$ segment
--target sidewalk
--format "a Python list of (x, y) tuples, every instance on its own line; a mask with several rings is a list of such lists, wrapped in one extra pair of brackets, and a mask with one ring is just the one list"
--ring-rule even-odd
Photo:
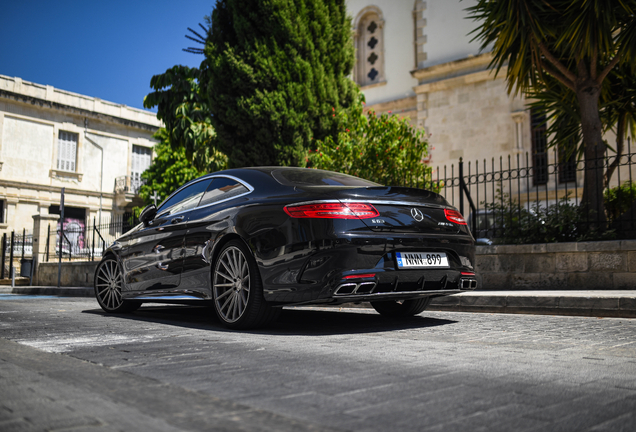
[[(468, 312), (501, 313), (513, 313), (602, 317), (613, 317), (636, 318), (636, 290), (595, 290), (593, 291), (480, 291), (466, 292), (450, 296), (435, 298), (426, 310)], [(27, 295), (43, 295), (69, 297), (94, 297), (93, 287), (41, 287), (0, 287), (0, 293), (7, 293)], [(371, 307), (367, 302), (354, 306), (361, 307)]]

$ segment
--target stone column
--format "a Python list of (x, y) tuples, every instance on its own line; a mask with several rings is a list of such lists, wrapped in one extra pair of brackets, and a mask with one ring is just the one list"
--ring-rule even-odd
[(44, 215), (37, 214), (32, 216), (34, 220), (33, 231), (33, 241), (34, 277), (31, 285), (37, 285), (38, 278), (37, 271), (39, 262), (46, 262), (46, 254), (47, 230), (50, 224), (49, 253), (50, 258), (55, 256), (57, 222), (61, 216), (48, 214)]

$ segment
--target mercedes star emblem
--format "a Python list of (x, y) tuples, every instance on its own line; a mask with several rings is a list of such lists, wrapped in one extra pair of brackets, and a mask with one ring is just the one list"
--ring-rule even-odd
[(418, 209), (416, 208), (412, 208), (410, 214), (411, 212), (411, 215), (415, 221), (420, 222), (423, 220), (424, 216), (422, 212)]

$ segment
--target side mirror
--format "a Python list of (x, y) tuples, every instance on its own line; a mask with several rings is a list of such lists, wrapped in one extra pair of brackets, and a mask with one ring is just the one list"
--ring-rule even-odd
[(139, 216), (139, 220), (146, 226), (150, 223), (149, 222), (153, 220), (156, 215), (157, 211), (157, 207), (153, 204), (149, 205), (143, 209)]

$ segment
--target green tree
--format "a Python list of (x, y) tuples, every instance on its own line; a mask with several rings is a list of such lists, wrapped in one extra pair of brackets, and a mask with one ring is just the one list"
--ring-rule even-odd
[(363, 112), (362, 97), (359, 102), (347, 110), (333, 110), (333, 114), (340, 119), (340, 129), (335, 141), (330, 135), (323, 140), (317, 140), (308, 155), (307, 161), (311, 167), (346, 173), (370, 180), (384, 185), (399, 186), (407, 186), (435, 188), (431, 181), (432, 169), (421, 161), (428, 153), (428, 142), (424, 130), (414, 128), (408, 120), (386, 114), (378, 117), (374, 111), (369, 111), (366, 116)]
[(139, 194), (146, 204), (151, 204), (153, 201), (151, 197), (156, 190), (162, 201), (183, 184), (204, 174), (205, 172), (194, 167), (190, 160), (186, 157), (186, 151), (184, 147), (180, 147), (173, 149), (169, 142), (169, 132), (164, 128), (160, 128), (153, 137), (159, 141), (154, 147), (156, 155), (148, 169), (142, 173), (141, 177), (146, 183), (141, 186)]
[(211, 123), (217, 133), (216, 148), (229, 156), (229, 166), (276, 165), (303, 165), (313, 137), (320, 140), (338, 135), (338, 119), (333, 113), (333, 109), (348, 108), (356, 101), (358, 89), (349, 77), (354, 61), (350, 19), (346, 14), (345, 0), (218, 0), (211, 16), (199, 81), (206, 90), (211, 115)]
[(493, 62), (498, 72), (505, 64), (509, 92), (527, 92), (541, 83), (545, 84), (551, 79), (556, 80), (574, 95), (581, 123), (583, 153), (586, 163), (582, 207), (597, 212), (601, 226), (605, 226), (605, 216), (603, 210), (603, 164), (599, 163), (604, 156), (605, 146), (602, 137), (603, 128), (599, 111), (599, 100), (605, 79), (615, 66), (622, 64), (634, 65), (634, 57), (636, 53), (636, 22), (634, 18), (636, 4), (635, 0), (515, 0), (499, 1), (479, 0), (475, 6), (467, 8), (472, 18), (480, 22), (475, 38), (482, 42), (482, 49), (492, 47), (494, 57)]
[(227, 157), (217, 150), (215, 131), (211, 124), (211, 116), (206, 92), (200, 83), (200, 69), (177, 65), (169, 69), (165, 73), (153, 76), (151, 80), (151, 87), (155, 90), (144, 98), (144, 107), (149, 108), (157, 107), (158, 112), (157, 117), (164, 122), (166, 128), (162, 136), (176, 153), (180, 153), (183, 149), (187, 158), (198, 170), (211, 172), (227, 168)]

